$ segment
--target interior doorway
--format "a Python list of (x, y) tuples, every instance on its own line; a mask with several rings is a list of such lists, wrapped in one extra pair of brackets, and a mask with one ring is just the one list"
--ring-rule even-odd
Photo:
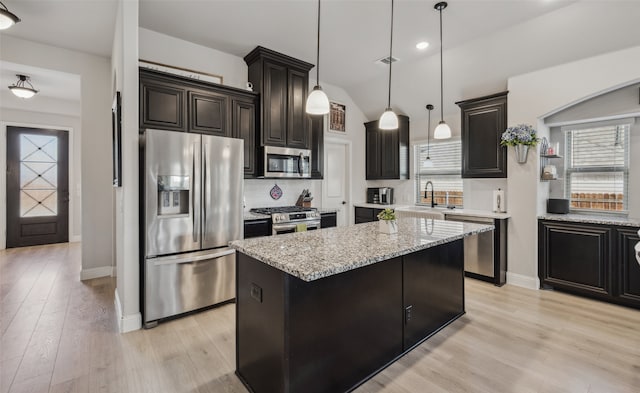
[(337, 226), (343, 226), (349, 225), (351, 221), (350, 217), (351, 175), (351, 142), (346, 140), (330, 139), (325, 139), (325, 185), (323, 188), (323, 207), (337, 210)]
[(69, 237), (69, 132), (62, 130), (12, 126), (7, 126), (6, 177), (6, 244), (6, 248), (67, 242)]

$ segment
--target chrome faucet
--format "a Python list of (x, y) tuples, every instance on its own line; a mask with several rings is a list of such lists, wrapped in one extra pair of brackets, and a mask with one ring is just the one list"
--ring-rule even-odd
[(432, 182), (431, 181), (427, 181), (425, 185), (424, 196), (425, 199), (429, 198), (428, 197), (427, 192), (428, 194), (428, 186), (431, 185), (431, 206), (432, 208), (436, 206), (437, 204), (434, 199), (434, 187)]

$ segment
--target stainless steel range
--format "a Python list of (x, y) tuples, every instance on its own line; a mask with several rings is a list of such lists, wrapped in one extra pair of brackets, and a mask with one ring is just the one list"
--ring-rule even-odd
[(272, 223), (272, 235), (296, 232), (297, 229), (315, 230), (321, 228), (321, 216), (317, 209), (297, 206), (287, 206), (285, 207), (255, 208), (250, 211), (261, 214), (271, 215)]

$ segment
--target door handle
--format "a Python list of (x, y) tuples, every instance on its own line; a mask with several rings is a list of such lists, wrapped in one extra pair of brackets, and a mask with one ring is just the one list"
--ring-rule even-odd
[(195, 153), (196, 155), (196, 144), (194, 143), (192, 147), (192, 171), (191, 182), (190, 186), (191, 192), (192, 228), (193, 226), (192, 235), (192, 239), (194, 243), (197, 242), (197, 233), (198, 231), (196, 227), (196, 221), (195, 223), (196, 218), (195, 203), (195, 184), (196, 158)]
[(203, 183), (202, 196), (203, 194), (202, 203), (202, 226), (203, 238), (202, 240), (204, 244), (204, 234), (206, 233), (207, 205), (206, 197), (207, 191), (207, 156), (208, 144), (204, 142), (203, 147), (203, 178), (202, 185)]
[(346, 201), (342, 201), (342, 205), (345, 205), (346, 203)]

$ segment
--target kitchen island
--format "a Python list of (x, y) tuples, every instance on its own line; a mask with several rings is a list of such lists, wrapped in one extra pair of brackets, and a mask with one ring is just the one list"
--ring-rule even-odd
[(231, 246), (237, 250), (236, 335), (236, 373), (249, 390), (256, 393), (271, 392), (343, 392), (352, 390), (445, 326), (464, 314), (463, 238), (494, 229), (491, 226), (417, 218), (398, 219), (398, 234), (378, 233), (378, 222), (231, 242)]

